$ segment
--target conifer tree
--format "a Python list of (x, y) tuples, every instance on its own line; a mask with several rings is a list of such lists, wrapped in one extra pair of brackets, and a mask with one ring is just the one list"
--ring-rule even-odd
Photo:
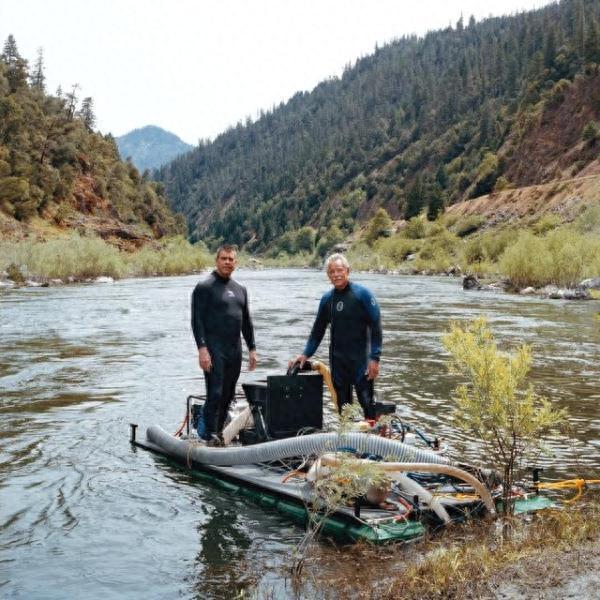
[(19, 88), (25, 86), (27, 82), (27, 61), (20, 56), (14, 36), (10, 34), (5, 42), (2, 55), (2, 58), (5, 62), (7, 67), (6, 76), (12, 93), (16, 92)]
[(35, 63), (31, 77), (31, 87), (41, 92), (45, 92), (45, 76), (44, 72), (43, 49), (39, 47), (37, 53), (37, 58)]
[(95, 114), (93, 108), (93, 101), (92, 97), (87, 97), (82, 100), (82, 104), (80, 109), (78, 115), (82, 120), (84, 124), (89, 131), (92, 131), (96, 123), (96, 119)]

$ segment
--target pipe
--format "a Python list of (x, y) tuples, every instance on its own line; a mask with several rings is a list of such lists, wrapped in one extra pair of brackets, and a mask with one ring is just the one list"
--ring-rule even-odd
[(161, 448), (168, 454), (185, 461), (189, 460), (202, 464), (222, 466), (262, 463), (294, 457), (317, 455), (338, 450), (340, 448), (351, 448), (357, 452), (393, 458), (398, 462), (389, 464), (402, 464), (403, 462), (437, 464), (443, 465), (449, 463), (448, 459), (431, 451), (417, 448), (398, 441), (370, 434), (352, 432), (341, 435), (337, 433), (318, 433), (266, 442), (249, 446), (217, 448), (199, 444), (193, 445), (189, 441), (176, 438), (158, 426), (150, 426), (145, 433), (148, 441)]
[[(489, 512), (493, 515), (496, 513), (493, 499), (488, 489), (477, 479), (472, 475), (462, 469), (449, 464), (436, 464), (401, 462), (377, 462), (376, 465), (381, 469), (385, 471), (396, 472), (418, 472), (441, 473), (455, 477), (472, 486), (479, 495)], [(326, 454), (321, 457), (321, 464), (325, 466), (338, 466), (342, 459), (330, 454)], [(357, 462), (365, 462), (365, 459), (350, 459)]]
[(229, 446), (234, 438), (236, 437), (243, 428), (254, 426), (254, 419), (251, 413), (250, 407), (247, 407), (234, 418), (231, 421), (224, 429), (222, 435), (225, 446)]

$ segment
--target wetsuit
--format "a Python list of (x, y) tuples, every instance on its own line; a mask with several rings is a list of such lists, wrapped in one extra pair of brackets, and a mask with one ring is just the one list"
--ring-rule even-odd
[(212, 368), (210, 372), (204, 372), (207, 394), (207, 398), (203, 411), (206, 428), (206, 439), (210, 439), (212, 434), (221, 432), (232, 400), (235, 394), (235, 388), (241, 369), (242, 353), (240, 331), (250, 351), (255, 350), (254, 332), (248, 305), (247, 291), (243, 286), (231, 279), (222, 277), (214, 270), (209, 277), (196, 285), (192, 297), (192, 329), (198, 349), (206, 346), (211, 356)]
[(366, 372), (369, 359), (379, 361), (382, 347), (382, 333), (379, 307), (373, 294), (366, 288), (350, 281), (343, 290), (333, 289), (323, 295), (311, 333), (303, 353), (307, 357), (313, 356), (325, 333), (328, 324), (331, 324), (330, 345), (329, 351), (332, 377), (338, 400), (338, 406), (340, 413), (343, 405), (352, 402), (352, 387), (354, 386), (359, 401), (367, 418), (374, 418), (373, 381), (367, 379)]

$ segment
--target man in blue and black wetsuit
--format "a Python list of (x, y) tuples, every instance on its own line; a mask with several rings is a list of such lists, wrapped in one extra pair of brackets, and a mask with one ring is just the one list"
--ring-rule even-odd
[(240, 334), (242, 334), (249, 350), (249, 370), (256, 369), (257, 359), (253, 326), (250, 315), (247, 292), (244, 287), (230, 278), (236, 266), (236, 247), (225, 244), (216, 251), (216, 268), (209, 277), (197, 284), (192, 295), (192, 328), (198, 350), (200, 368), (204, 371), (207, 397), (203, 412), (206, 430), (205, 439), (210, 440), (221, 435), (230, 404), (235, 394), (235, 387), (241, 370), (242, 352)]
[(379, 306), (374, 296), (367, 288), (349, 281), (350, 268), (347, 259), (341, 254), (333, 254), (326, 261), (327, 274), (334, 287), (322, 297), (311, 333), (303, 353), (294, 360), (302, 365), (304, 361), (315, 353), (326, 331), (327, 325), (331, 326), (330, 341), (330, 365), (334, 386), (338, 399), (338, 408), (340, 413), (344, 405), (352, 402), (352, 387), (356, 390), (357, 397), (366, 418), (375, 418), (375, 409), (373, 395), (373, 381), (379, 374), (379, 363), (382, 345), (382, 332)]

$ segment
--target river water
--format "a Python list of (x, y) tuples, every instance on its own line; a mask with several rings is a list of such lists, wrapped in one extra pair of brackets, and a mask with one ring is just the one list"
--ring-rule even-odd
[[(190, 295), (198, 276), (128, 280), (117, 283), (8, 291), (0, 294), (0, 596), (4, 598), (232, 598), (246, 588), (274, 597), (290, 596), (284, 568), (303, 532), (281, 517), (194, 479), (178, 468), (129, 444), (129, 422), (147, 425), (157, 423), (174, 432), (182, 418), (186, 395), (204, 391), (189, 323)], [(478, 445), (455, 432), (449, 415), (451, 390), (457, 382), (447, 374), (441, 338), (452, 320), (467, 320), (485, 314), (502, 348), (525, 342), (533, 346), (532, 383), (558, 406), (569, 408), (574, 440), (553, 439), (539, 463), (553, 476), (589, 475), (600, 466), (600, 327), (598, 302), (576, 303), (477, 291), (463, 292), (458, 279), (357, 274), (354, 279), (373, 289), (381, 304), (384, 327), (384, 354), (378, 388), (387, 399), (396, 401), (403, 416), (442, 438), (469, 458), (478, 458)], [(243, 372), (239, 383), (283, 372), (288, 359), (302, 350), (321, 294), (329, 287), (323, 273), (309, 270), (239, 271), (235, 277), (249, 288), (261, 366), (255, 373)], [(318, 355), (327, 358), (325, 341)]]

